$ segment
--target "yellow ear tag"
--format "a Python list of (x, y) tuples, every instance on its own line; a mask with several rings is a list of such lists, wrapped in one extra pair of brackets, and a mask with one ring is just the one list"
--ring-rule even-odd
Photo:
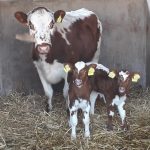
[(62, 19), (61, 14), (57, 19), (57, 23), (61, 23), (62, 21)]
[(135, 74), (132, 79), (132, 82), (136, 82), (140, 79), (140, 75), (139, 74)]
[(93, 76), (94, 75), (95, 69), (91, 67), (88, 72), (88, 76)]
[(68, 66), (70, 65), (65, 65), (64, 67), (64, 71), (67, 73), (72, 69)]
[(113, 71), (111, 71), (108, 76), (113, 79), (116, 75)]

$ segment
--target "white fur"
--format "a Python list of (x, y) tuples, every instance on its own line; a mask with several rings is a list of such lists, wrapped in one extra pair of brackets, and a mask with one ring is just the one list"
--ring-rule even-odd
[[(35, 30), (30, 29), (30, 35), (34, 35), (35, 39), (36, 43), (35, 41), (35, 45), (45, 43), (51, 44), (50, 34), (52, 34), (52, 29), (49, 28), (49, 24), (52, 22), (53, 18), (53, 17), (52, 13), (49, 12), (44, 9), (40, 9), (38, 10), (33, 13), (29, 13), (28, 18), (28, 22), (31, 21), (34, 26), (34, 28)], [(42, 37), (43, 39), (40, 38)]]
[(110, 111), (109, 116), (113, 116), (112, 117), (114, 116), (114, 112), (112, 111)]
[(75, 67), (77, 68), (79, 74), (80, 70), (82, 70), (85, 66), (86, 64), (82, 61), (75, 63)]
[[(75, 100), (75, 102), (73, 106), (71, 107), (73, 108), (69, 108), (70, 110), (70, 124), (72, 129), (71, 134), (71, 139), (76, 139), (76, 127), (78, 122), (77, 117), (77, 111), (79, 108), (82, 109), (82, 110), (84, 114), (83, 122), (85, 126), (85, 135), (84, 133), (85, 138), (90, 137), (89, 125), (90, 121), (89, 114), (90, 109), (90, 105), (88, 101), (83, 99), (78, 99), (80, 100)], [(73, 112), (73, 116), (72, 114)]]
[(116, 104), (115, 105), (117, 106), (122, 122), (122, 124), (124, 124), (124, 120), (126, 116), (126, 112), (123, 107), (125, 104), (126, 99), (126, 95), (125, 95), (121, 97), (120, 98), (117, 94), (113, 100), (112, 105)]
[(102, 99), (103, 97), (103, 99), (106, 104), (105, 96), (101, 93), (94, 91), (92, 91), (90, 95), (91, 108), (90, 111), (91, 114), (94, 114), (95, 106), (96, 98), (97, 100), (98, 94)]
[(59, 82), (60, 80), (61, 82), (61, 79), (65, 78), (65, 73), (63, 69), (63, 65), (62, 63), (58, 63), (57, 60), (54, 60), (53, 64), (50, 64), (46, 62), (44, 56), (41, 60), (40, 58), (39, 60), (34, 62), (35, 66), (39, 68), (41, 71), (43, 75), (47, 82), (51, 84), (55, 84)]
[(96, 67), (96, 69), (102, 70), (108, 73), (109, 73), (109, 68), (108, 68), (101, 64), (97, 63), (91, 61), (91, 62), (86, 63), (86, 65), (94, 64), (98, 65)]
[(127, 72), (121, 71), (120, 70), (119, 75), (122, 76), (124, 81), (126, 81), (127, 77), (128, 79), (129, 73)]
[(108, 73), (109, 73), (109, 69), (103, 65), (101, 64), (97, 64), (97, 67), (95, 68), (100, 69)]
[[(40, 57), (42, 58), (38, 60), (40, 61), (34, 61), (34, 63), (36, 67), (40, 78), (46, 95), (48, 96), (49, 109), (52, 109), (52, 105), (51, 101), (53, 94), (53, 90), (51, 84), (55, 84), (62, 80), (63, 78), (66, 79), (66, 75), (63, 69), (63, 64), (59, 63), (55, 60), (53, 64), (50, 64), (45, 61), (46, 57), (44, 55)], [(63, 94), (66, 94), (65, 97), (66, 97), (67, 93), (66, 91), (68, 86), (67, 87), (67, 82), (64, 83), (66, 83), (65, 86), (66, 89), (65, 90), (66, 93)]]

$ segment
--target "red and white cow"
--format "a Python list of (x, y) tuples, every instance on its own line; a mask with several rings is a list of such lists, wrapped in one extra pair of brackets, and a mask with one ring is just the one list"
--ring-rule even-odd
[(91, 82), (93, 90), (90, 97), (91, 105), (91, 114), (94, 114), (94, 110), (95, 104), (96, 99), (99, 94), (104, 96), (104, 101), (106, 102), (108, 119), (107, 130), (111, 130), (113, 129), (112, 120), (113, 117), (115, 112), (115, 107), (117, 107), (119, 114), (121, 118), (122, 124), (121, 126), (123, 130), (127, 130), (128, 128), (127, 122), (126, 119), (126, 112), (124, 106), (126, 102), (127, 96), (128, 93), (130, 88), (131, 82), (137, 82), (140, 77), (141, 76), (137, 73), (133, 73), (135, 72), (130, 73), (127, 71), (119, 71), (121, 72), (115, 71), (109, 72), (101, 69), (96, 69), (95, 72), (94, 76), (91, 77)]
[[(94, 64), (92, 64), (88, 66), (82, 61), (80, 62), (78, 62), (73, 65), (69, 63), (64, 65), (64, 69), (68, 72), (68, 76), (67, 80), (69, 85), (68, 98), (68, 105), (70, 116), (70, 118), (69, 123), (72, 129), (71, 135), (71, 139), (76, 139), (76, 127), (78, 122), (78, 118), (77, 115), (78, 109), (81, 109), (83, 113), (83, 122), (85, 126), (85, 131), (84, 136), (85, 138), (89, 138), (90, 137), (90, 133), (89, 126), (90, 120), (89, 116), (90, 110), (90, 96), (92, 89), (88, 75), (89, 76), (93, 75), (94, 72), (90, 72), (95, 69), (96, 65)], [(90, 74), (91, 73), (93, 74)]]
[[(96, 15), (93, 12), (83, 8), (75, 11), (66, 12), (62, 10), (60, 10), (53, 12), (43, 7), (39, 7), (34, 9), (27, 14), (21, 11), (17, 11), (15, 14), (15, 18), (21, 23), (29, 27), (30, 36), (29, 41), (33, 38), (35, 45), (33, 49), (33, 56), (32, 54), (33, 61), (36, 67), (44, 89), (45, 93), (48, 97), (49, 109), (52, 109), (52, 105), (51, 101), (53, 93), (52, 85), (57, 83), (63, 79), (65, 79), (64, 93), (64, 97), (66, 98), (68, 89), (66, 79), (66, 74), (63, 69), (64, 63), (66, 62), (75, 63), (82, 60), (82, 61), (89, 62), (89, 61), (98, 62), (99, 57), (100, 53), (100, 47), (102, 31), (102, 26), (100, 21)], [(23, 39), (27, 41), (27, 39)], [(27, 37), (27, 35), (24, 36)]]

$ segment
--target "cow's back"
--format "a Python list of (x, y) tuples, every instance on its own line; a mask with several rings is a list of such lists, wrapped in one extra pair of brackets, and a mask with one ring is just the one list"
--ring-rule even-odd
[[(100, 46), (99, 45), (102, 32), (102, 28), (99, 20), (96, 15), (92, 12), (85, 9), (81, 9), (76, 11), (67, 12), (62, 22), (63, 23), (57, 23), (55, 27), (55, 29), (52, 36), (52, 54), (56, 60), (57, 59), (60, 62), (64, 63), (65, 62), (70, 62), (74, 63), (78, 61), (83, 61), (87, 62), (92, 60), (95, 55), (96, 51), (101, 51), (99, 50)], [(52, 57), (48, 59), (51, 61)]]

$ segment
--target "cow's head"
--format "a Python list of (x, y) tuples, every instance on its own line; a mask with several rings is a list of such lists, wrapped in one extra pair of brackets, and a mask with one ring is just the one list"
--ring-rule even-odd
[(61, 10), (59, 10), (55, 12), (54, 13), (50, 11), (46, 8), (42, 7), (38, 7), (31, 11), (27, 14), (21, 11), (17, 11), (15, 14), (15, 18), (21, 23), (29, 27), (29, 31), (31, 36), (33, 37), (35, 42), (35, 46), (39, 52), (40, 53), (47, 53), (50, 51), (51, 45), (51, 37), (52, 37), (55, 24), (56, 23), (61, 23), (65, 15), (65, 12)]
[(113, 71), (109, 73), (109, 77), (113, 78), (116, 77), (118, 78), (118, 83), (119, 87), (118, 91), (119, 89), (119, 93), (123, 94), (127, 92), (128, 92), (129, 89), (132, 82), (139, 82), (137, 81), (141, 78), (140, 77), (139, 73), (131, 72), (127, 71), (123, 71), (117, 72), (118, 71)]
[(64, 70), (67, 72), (71, 72), (71, 82), (73, 82), (74, 83), (76, 87), (81, 88), (88, 80), (88, 76), (90, 76), (94, 75), (95, 69), (97, 65), (95, 64), (91, 64), (87, 66), (84, 62), (80, 61), (82, 62), (78, 62), (74, 64), (76, 65), (69, 64), (65, 64), (64, 66)]

